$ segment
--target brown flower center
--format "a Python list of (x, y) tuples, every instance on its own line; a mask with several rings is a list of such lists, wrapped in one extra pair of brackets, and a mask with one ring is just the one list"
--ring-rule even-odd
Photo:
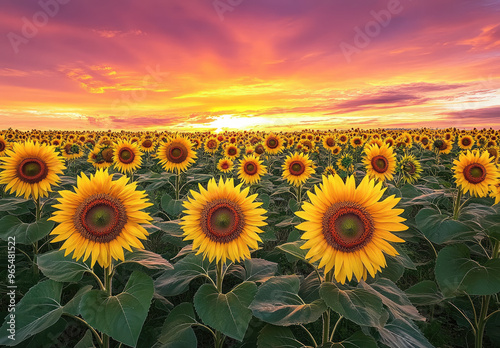
[(485, 180), (486, 176), (486, 171), (485, 167), (481, 164), (477, 163), (471, 163), (465, 167), (463, 173), (466, 180), (471, 183), (476, 184), (477, 184)]
[(209, 140), (207, 143), (207, 148), (211, 149), (215, 149), (217, 146), (217, 142), (214, 140)]
[(339, 202), (332, 205), (324, 214), (322, 223), (323, 233), (328, 244), (338, 250), (345, 252), (352, 252), (362, 248), (371, 241), (374, 231), (374, 223), (372, 218), (365, 208), (357, 203), (346, 201), (348, 202)]
[(252, 162), (246, 162), (244, 166), (244, 172), (248, 175), (254, 175), (257, 173), (258, 167), (256, 163)]
[(305, 166), (303, 162), (299, 161), (293, 161), (289, 166), (289, 170), (290, 174), (295, 176), (299, 176), (304, 173), (305, 169)]
[(86, 239), (99, 243), (107, 243), (119, 236), (127, 221), (127, 216), (125, 206), (116, 198), (107, 194), (97, 194), (86, 198), (77, 208), (73, 220), (76, 230)]
[(273, 137), (272, 137), (268, 139), (266, 143), (267, 145), (270, 149), (273, 149), (277, 148), (279, 143), (277, 139)]
[(188, 150), (185, 145), (179, 142), (172, 142), (167, 148), (167, 157), (168, 161), (175, 163), (181, 163), (185, 161), (187, 159), (188, 155)]
[(20, 180), (32, 184), (37, 183), (41, 181), (47, 177), (48, 173), (48, 167), (45, 162), (38, 158), (25, 158), (19, 165), (17, 169), (17, 175)]
[(242, 211), (238, 204), (230, 200), (222, 198), (207, 203), (201, 213), (200, 225), (202, 230), (208, 238), (215, 242), (224, 243), (228, 243), (238, 237), (243, 230), (245, 225), (244, 218)]
[(465, 146), (469, 146), (471, 144), (471, 140), (469, 138), (466, 138), (462, 139), (462, 145)]
[(265, 149), (263, 145), (261, 144), (257, 145), (255, 148), (255, 152), (260, 155), (260, 154), (264, 153)]
[(6, 146), (5, 142), (1, 140), (0, 141), (0, 152), (3, 152), (5, 150)]
[(327, 146), (331, 147), (335, 146), (335, 140), (332, 138), (328, 138), (326, 141)]
[(416, 166), (411, 162), (407, 162), (404, 166), (405, 171), (409, 174), (412, 175), (416, 172)]
[(383, 156), (379, 155), (372, 157), (371, 163), (374, 170), (379, 173), (384, 173), (387, 171), (388, 167), (388, 159)]
[(237, 149), (233, 147), (232, 147), (228, 149), (228, 153), (231, 157), (232, 156), (236, 155), (237, 151)]
[(113, 149), (111, 148), (107, 148), (103, 150), (101, 154), (103, 158), (106, 162), (111, 163), (113, 162)]
[(121, 162), (125, 164), (128, 164), (133, 162), (135, 157), (135, 155), (132, 149), (126, 147), (121, 149), (118, 156)]
[(223, 162), (221, 165), (221, 168), (225, 170), (229, 168), (229, 164), (227, 162)]

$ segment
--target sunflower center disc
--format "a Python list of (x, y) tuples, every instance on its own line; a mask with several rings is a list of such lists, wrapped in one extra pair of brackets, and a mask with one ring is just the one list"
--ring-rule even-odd
[(227, 243), (238, 237), (243, 230), (244, 226), (243, 215), (241, 209), (238, 204), (227, 199), (219, 199), (208, 203), (202, 211), (201, 214), (200, 225), (202, 230), (208, 238), (215, 242), (223, 243)]
[(326, 142), (326, 144), (330, 147), (331, 147), (335, 146), (335, 142), (334, 139), (330, 138), (328, 138)]
[(478, 163), (472, 163), (465, 167), (463, 174), (464, 174), (466, 180), (471, 183), (476, 184), (482, 182), (486, 177), (486, 171), (483, 165), (482, 165)]
[(228, 163), (223, 163), (221, 166), (222, 169), (228, 169), (229, 167)]
[(119, 156), (122, 163), (128, 164), (134, 161), (135, 155), (132, 150), (128, 149), (129, 148), (125, 148), (121, 150)]
[(387, 171), (388, 167), (388, 161), (384, 156), (380, 156), (380, 155), (372, 158), (371, 163), (374, 170), (379, 173), (383, 173)]
[(346, 252), (352, 252), (360, 249), (366, 245), (372, 238), (374, 231), (374, 223), (372, 218), (365, 208), (357, 203), (347, 201), (334, 204), (325, 212), (323, 219), (323, 233), (327, 242), (336, 249)]
[(210, 149), (214, 149), (216, 146), (216, 142), (212, 140), (211, 140), (207, 143), (207, 147)]
[(73, 220), (75, 228), (84, 238), (100, 243), (105, 243), (114, 240), (121, 232), (127, 221), (126, 209), (120, 201), (114, 197), (107, 194), (97, 194), (87, 198), (78, 206)]
[(237, 152), (235, 148), (231, 148), (228, 150), (228, 154), (232, 156), (237, 154), (235, 153)]
[(256, 153), (260, 155), (260, 154), (264, 153), (264, 147), (262, 145), (258, 145), (257, 147), (256, 145), (255, 151)]
[(170, 146), (168, 150), (168, 155), (167, 157), (170, 162), (177, 163), (181, 163), (185, 161), (188, 155), (188, 153), (187, 149), (184, 145), (175, 143), (171, 145)]
[(2, 141), (0, 139), (0, 152), (4, 151), (6, 147), (6, 144)]
[(465, 138), (462, 140), (462, 144), (465, 146), (469, 146), (471, 142), (469, 138)]
[(409, 162), (405, 164), (404, 168), (407, 173), (411, 175), (415, 173), (416, 171), (416, 166), (411, 162)]
[(278, 145), (278, 141), (276, 139), (272, 138), (267, 141), (267, 143), (268, 147), (272, 149), (276, 148)]
[(106, 162), (111, 163), (113, 162), (113, 150), (111, 148), (107, 148), (103, 150), (101, 154), (102, 154), (102, 156)]
[(45, 179), (48, 174), (48, 168), (46, 164), (41, 160), (37, 158), (26, 158), (19, 164), (18, 169), (18, 176), (22, 181), (30, 183), (37, 183)]
[(256, 174), (257, 170), (257, 166), (255, 164), (251, 163), (246, 163), (244, 167), (245, 173), (249, 175), (252, 175)]
[(301, 175), (305, 171), (305, 167), (304, 164), (298, 161), (295, 161), (291, 163), (289, 167), (290, 174), (297, 176)]

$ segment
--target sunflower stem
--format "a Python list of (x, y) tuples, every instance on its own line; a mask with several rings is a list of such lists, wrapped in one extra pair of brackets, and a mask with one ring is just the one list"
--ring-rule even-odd
[(333, 338), (337, 328), (339, 324), (343, 318), (343, 317), (344, 316), (340, 315), (336, 323), (335, 324), (330, 337), (330, 341), (334, 342), (333, 341)]
[[(330, 333), (330, 318), (331, 314), (330, 309), (327, 309), (323, 314), (323, 325), (322, 340), (322, 344), (325, 345), (328, 341), (329, 343)], [(324, 282), (331, 282), (332, 280), (333, 275), (331, 271), (328, 272), (324, 274)]]
[[(222, 286), (224, 274), (223, 270), (224, 266), (224, 264), (222, 261), (218, 261), (216, 267), (216, 286), (219, 293), (222, 294)], [(225, 337), (220, 331), (216, 330), (215, 333), (215, 348), (222, 348)]]
[[(38, 276), (39, 273), (37, 263), (37, 257), (39, 249), (38, 246), (38, 241), (36, 241), (33, 245), (33, 253), (34, 251), (33, 260), (33, 264), (34, 276)], [(41, 216), (41, 212), (40, 197), (38, 196), (35, 200), (36, 211), (35, 215), (36, 221), (37, 222), (40, 220)]]
[(455, 201), (453, 219), (456, 220), (457, 220), (460, 212), (460, 206), (461, 208), (460, 202), (463, 194), (461, 189), (459, 187), (458, 191), (457, 196)]
[(299, 185), (297, 189), (297, 201), (299, 208), (301, 203), (302, 197), (302, 185)]
[[(112, 295), (112, 284), (113, 266), (111, 262), (110, 265), (104, 269), (104, 277), (105, 282), (104, 284), (106, 294), (107, 292), (108, 297)], [(102, 334), (103, 348), (109, 348), (110, 346), (110, 339), (109, 335), (108, 335), (103, 332)]]
[(478, 320), (477, 329), (476, 327), (475, 346), (477, 348), (482, 348), (484, 330), (486, 322), (487, 315), (489, 304), (491, 297), (491, 295), (487, 295), (482, 297), (481, 311)]
[(175, 192), (176, 194), (176, 200), (179, 200), (180, 186), (179, 188), (180, 182), (180, 169), (178, 168), (175, 170), (177, 171), (176, 180)]

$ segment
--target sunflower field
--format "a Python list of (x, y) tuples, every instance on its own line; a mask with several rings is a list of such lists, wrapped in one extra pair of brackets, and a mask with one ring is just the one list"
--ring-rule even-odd
[(1, 346), (32, 347), (156, 347), (243, 347), (247, 348), (340, 347), (351, 348), (394, 347), (500, 347), (500, 130), (423, 129), (405, 130), (388, 129), (281, 132), (248, 131), (211, 133), (68, 131), (0, 131), (0, 228), (1, 288)]

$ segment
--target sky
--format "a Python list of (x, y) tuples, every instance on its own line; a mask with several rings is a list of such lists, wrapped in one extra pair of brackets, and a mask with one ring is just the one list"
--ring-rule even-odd
[(214, 131), (242, 129), (277, 130), (418, 127), (500, 128), (500, 0), (350, 0), (157, 0), (143, 1), (51, 0), (29, 1), (0, 0), (0, 128), (28, 129)]

